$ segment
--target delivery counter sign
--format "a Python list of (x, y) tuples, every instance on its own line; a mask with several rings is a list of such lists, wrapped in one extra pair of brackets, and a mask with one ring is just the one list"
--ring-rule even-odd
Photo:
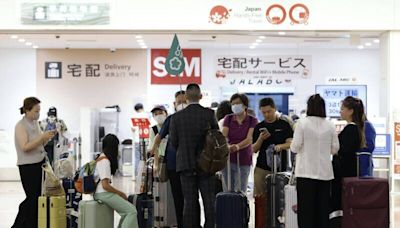
[(201, 49), (181, 49), (178, 41), (175, 35), (171, 49), (151, 49), (151, 84), (168, 85), (172, 85), (187, 84), (194, 83), (201, 84)]

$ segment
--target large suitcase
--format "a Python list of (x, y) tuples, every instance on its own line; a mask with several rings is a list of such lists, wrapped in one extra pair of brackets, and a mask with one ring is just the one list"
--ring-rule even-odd
[(38, 228), (65, 228), (67, 224), (66, 223), (66, 201), (64, 196), (51, 197), (41, 196), (38, 201)]
[(274, 154), (273, 159), (273, 173), (266, 177), (266, 196), (267, 200), (266, 209), (266, 223), (268, 228), (285, 228), (284, 220), (285, 200), (285, 193), (284, 188), (289, 182), (289, 173), (277, 173), (277, 157), (280, 154)]
[(144, 193), (136, 195), (130, 195), (127, 200), (136, 206), (137, 213), (137, 216), (139, 228), (152, 228), (154, 223), (154, 200), (152, 196), (147, 194), (148, 193)]
[(284, 187), (285, 203), (285, 214), (284, 212), (285, 218), (285, 228), (298, 228), (297, 215), (298, 214), (294, 211), (297, 205), (297, 195), (296, 186), (292, 185), (289, 184)]
[(79, 204), (79, 209), (78, 228), (112, 228), (114, 225), (114, 213), (113, 209), (106, 205), (100, 202), (93, 200), (88, 201), (81, 201)]
[(342, 200), (343, 214), (342, 227), (349, 228), (389, 228), (389, 185), (387, 179), (373, 178), (361, 178), (355, 177), (353, 178), (344, 178), (343, 183)]
[(75, 210), (76, 211), (78, 211), (79, 205), (79, 203), (82, 199), (82, 194), (76, 191), (73, 179), (67, 179), (67, 178), (62, 180), (64, 191), (65, 189), (66, 197), (66, 206), (69, 210), (71, 208)]
[(142, 148), (142, 154), (147, 162), (146, 163), (146, 167), (145, 169), (143, 181), (146, 184), (143, 184), (143, 193), (130, 195), (128, 198), (128, 201), (135, 205), (137, 212), (137, 216), (139, 228), (152, 228), (154, 224), (154, 210), (153, 187), (154, 178), (153, 173), (153, 164), (150, 159), (147, 159), (147, 155), (146, 153), (145, 146), (143, 143)]
[(165, 227), (170, 227), (177, 226), (177, 220), (176, 216), (174, 202), (171, 187), (169, 182), (161, 182), (157, 176), (154, 182), (154, 190), (153, 194), (154, 200), (154, 227), (160, 228)]
[[(247, 197), (244, 193), (239, 190), (235, 192), (231, 190), (231, 181), (230, 158), (227, 162), (228, 176), (228, 192), (222, 192), (217, 194), (216, 199), (216, 208), (217, 216), (216, 218), (217, 228), (247, 228), (249, 222), (250, 216), (250, 212), (249, 203)], [(240, 181), (239, 157), (239, 153), (237, 153), (237, 157), (238, 175), (239, 186), (241, 186)]]
[(255, 199), (255, 228), (265, 228), (266, 226), (265, 208), (266, 206), (266, 199), (265, 195), (259, 195), (254, 197)]

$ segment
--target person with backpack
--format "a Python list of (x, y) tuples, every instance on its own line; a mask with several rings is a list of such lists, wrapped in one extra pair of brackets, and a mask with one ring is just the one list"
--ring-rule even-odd
[(112, 186), (111, 183), (112, 176), (114, 176), (118, 168), (118, 152), (119, 142), (118, 137), (112, 134), (109, 134), (104, 137), (102, 147), (103, 148), (102, 152), (96, 160), (96, 163), (94, 175), (97, 186), (95, 191), (94, 198), (95, 200), (99, 200), (113, 209), (118, 213), (121, 217), (118, 228), (138, 228), (137, 213), (135, 206), (129, 202), (126, 194)]
[[(167, 173), (169, 181), (171, 185), (171, 189), (174, 201), (175, 211), (177, 219), (178, 228), (183, 228), (183, 209), (184, 205), (183, 194), (181, 184), (180, 174), (176, 170), (176, 150), (171, 143), (170, 138), (168, 138), (167, 143), (165, 155), (166, 159)], [(163, 125), (159, 132), (155, 137), (151, 152), (153, 154), (157, 157), (157, 150), (161, 142), (161, 140), (165, 138), (169, 135), (171, 118), (178, 112), (184, 109), (187, 105), (187, 101), (185, 95), (185, 91), (181, 90), (176, 92), (175, 95), (174, 107), (176, 112), (173, 114), (167, 117), (163, 124)]]
[(205, 214), (205, 221), (204, 228), (215, 228), (215, 205), (216, 201), (215, 190), (215, 173), (212, 174), (203, 172), (198, 168), (198, 159), (204, 148), (205, 140), (208, 129), (218, 130), (218, 124), (215, 117), (214, 111), (210, 109), (202, 107), (199, 103), (202, 97), (201, 90), (198, 84), (188, 84), (185, 95), (189, 103), (186, 108), (172, 115), (171, 120), (169, 134), (170, 141), (172, 145), (176, 150), (176, 171), (180, 173), (184, 201), (183, 222), (183, 228), (194, 228), (201, 227), (199, 197), (199, 191), (201, 192)]
[[(246, 194), (249, 174), (252, 163), (252, 147), (251, 147), (254, 128), (258, 122), (256, 118), (248, 114), (247, 111), (249, 104), (249, 98), (244, 94), (233, 94), (230, 100), (233, 114), (227, 115), (225, 118), (222, 133), (228, 139), (230, 154), (231, 152), (230, 161), (232, 165), (230, 166), (231, 172), (231, 182), (234, 190), (239, 189)], [(223, 170), (224, 184), (224, 191), (227, 191), (226, 183), (228, 183), (228, 167)], [(239, 171), (240, 173), (240, 183), (237, 179)], [(237, 170), (237, 163), (239, 163), (240, 170)], [(239, 162), (237, 159), (237, 153), (239, 153)]]

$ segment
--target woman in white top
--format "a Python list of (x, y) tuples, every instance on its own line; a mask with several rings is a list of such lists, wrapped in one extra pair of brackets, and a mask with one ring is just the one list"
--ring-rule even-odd
[(40, 114), (40, 100), (34, 97), (29, 97), (24, 100), (22, 109), (20, 108), (21, 115), (25, 115), (15, 126), (15, 145), (18, 159), (17, 163), (23, 188), (27, 198), (19, 205), (19, 211), (12, 228), (38, 228), (38, 198), (41, 194), (42, 170), (42, 165), (45, 161), (46, 151), (45, 153), (44, 146), (55, 136), (55, 131), (47, 131), (43, 133), (40, 129), (38, 121)]
[(310, 97), (307, 103), (307, 117), (300, 120), (295, 130), (291, 148), (293, 152), (297, 153), (295, 174), (297, 178), (298, 216), (298, 222), (299, 228), (314, 228), (329, 227), (330, 197), (330, 182), (334, 177), (333, 169), (331, 161), (331, 155), (336, 154), (339, 149), (339, 142), (333, 123), (326, 119), (325, 102), (318, 93)]
[(136, 209), (133, 204), (128, 201), (126, 194), (118, 190), (111, 185), (111, 178), (116, 172), (118, 168), (118, 154), (119, 140), (115, 135), (109, 134), (104, 137), (103, 142), (103, 152), (99, 158), (104, 157), (108, 159), (102, 159), (98, 161), (96, 167), (95, 171), (95, 175), (100, 181), (98, 185), (95, 193), (94, 198), (101, 201), (107, 205), (115, 210), (121, 217), (118, 228), (138, 228), (137, 217), (137, 213)]

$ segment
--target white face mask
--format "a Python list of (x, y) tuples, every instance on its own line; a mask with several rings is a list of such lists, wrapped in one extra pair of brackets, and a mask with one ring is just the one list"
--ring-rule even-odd
[(156, 124), (162, 125), (165, 121), (167, 117), (163, 114), (158, 115), (154, 116), (154, 120), (158, 123)]
[(49, 118), (48, 116), (49, 123), (54, 123), (56, 121), (56, 117), (52, 116), (50, 116)]
[(241, 114), (244, 110), (243, 104), (234, 104), (236, 105), (232, 105), (232, 109), (233, 113), (237, 115)]
[(177, 106), (176, 109), (178, 111), (180, 111), (184, 109), (189, 105), (186, 104), (181, 104)]

